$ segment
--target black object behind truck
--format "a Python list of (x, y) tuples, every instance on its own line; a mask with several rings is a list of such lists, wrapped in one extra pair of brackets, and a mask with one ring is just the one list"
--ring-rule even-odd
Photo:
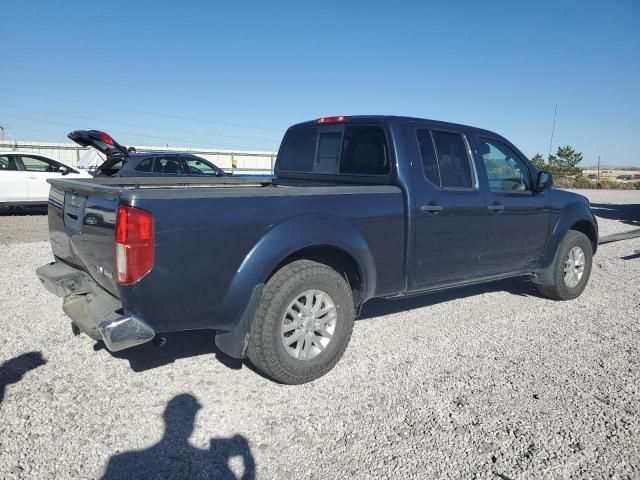
[(149, 151), (137, 153), (132, 147), (128, 149), (118, 143), (109, 135), (103, 132), (95, 130), (80, 130), (69, 133), (68, 137), (82, 147), (93, 147), (107, 157), (105, 162), (98, 166), (94, 176), (101, 177), (160, 177), (193, 176), (224, 177), (230, 175), (209, 161), (188, 152), (164, 151)]

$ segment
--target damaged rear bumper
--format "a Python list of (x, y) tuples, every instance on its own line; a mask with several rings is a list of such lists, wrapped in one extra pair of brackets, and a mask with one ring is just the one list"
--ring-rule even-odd
[(85, 272), (60, 262), (54, 262), (37, 268), (36, 274), (46, 289), (58, 296), (63, 298), (63, 310), (80, 330), (96, 340), (102, 340), (110, 351), (118, 351), (148, 342), (155, 336), (155, 330), (142, 319), (134, 315), (128, 315), (124, 313), (121, 302), (95, 283)]

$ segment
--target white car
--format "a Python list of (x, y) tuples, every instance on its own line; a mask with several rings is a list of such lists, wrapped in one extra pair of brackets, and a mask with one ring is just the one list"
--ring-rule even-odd
[(49, 196), (49, 186), (47, 179), (65, 176), (72, 178), (92, 178), (90, 174), (70, 167), (55, 160), (33, 153), (14, 151), (0, 151), (0, 207), (39, 205), (46, 204)]

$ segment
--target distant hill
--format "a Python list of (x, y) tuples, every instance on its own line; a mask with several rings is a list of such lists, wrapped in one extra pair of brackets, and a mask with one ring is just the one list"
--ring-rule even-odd
[[(640, 167), (632, 166), (615, 166), (605, 165), (601, 164), (600, 167), (601, 170), (605, 169), (610, 170), (615, 170), (636, 171), (640, 171)], [(596, 163), (596, 165), (584, 166), (580, 168), (582, 168), (588, 170), (597, 170), (598, 167)]]

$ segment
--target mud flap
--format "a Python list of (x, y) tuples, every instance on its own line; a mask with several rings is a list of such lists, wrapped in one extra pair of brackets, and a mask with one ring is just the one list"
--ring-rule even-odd
[(540, 270), (536, 271), (535, 275), (532, 279), (534, 284), (543, 285), (553, 285), (554, 281), (554, 271), (556, 266), (558, 251), (559, 247), (556, 252), (550, 265)]
[(216, 346), (224, 353), (229, 356), (236, 358), (244, 358), (246, 355), (251, 329), (258, 303), (260, 299), (264, 284), (261, 283), (256, 286), (253, 291), (247, 306), (244, 311), (235, 329), (231, 331), (217, 333), (215, 339)]

